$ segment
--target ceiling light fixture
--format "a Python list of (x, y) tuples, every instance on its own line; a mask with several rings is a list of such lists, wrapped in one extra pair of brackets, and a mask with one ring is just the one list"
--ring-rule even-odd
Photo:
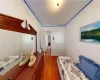
[(59, 6), (59, 3), (57, 3), (57, 6)]
[(64, 2), (67, 0), (46, 0), (46, 5), (49, 12), (53, 14), (61, 11), (61, 9), (65, 8), (64, 7)]

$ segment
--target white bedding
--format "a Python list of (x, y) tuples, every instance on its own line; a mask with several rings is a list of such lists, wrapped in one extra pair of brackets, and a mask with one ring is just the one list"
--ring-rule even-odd
[(68, 57), (65, 57), (61, 56), (59, 57), (58, 57), (57, 61), (60, 75), (61, 76), (61, 80), (88, 80), (82, 72), (75, 66), (75, 62), (72, 58)]
[(3, 67), (3, 69), (4, 70), (0, 71), (0, 75), (3, 75), (16, 65), (19, 63), (20, 57), (21, 56), (11, 56), (7, 57), (9, 61), (7, 62), (1, 61), (2, 65), (1, 63), (0, 68)]

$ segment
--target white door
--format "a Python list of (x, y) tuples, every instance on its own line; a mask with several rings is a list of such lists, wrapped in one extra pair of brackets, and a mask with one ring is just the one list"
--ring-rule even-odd
[(64, 55), (64, 32), (63, 31), (61, 32), (52, 32), (51, 35), (51, 55), (54, 56), (59, 56)]

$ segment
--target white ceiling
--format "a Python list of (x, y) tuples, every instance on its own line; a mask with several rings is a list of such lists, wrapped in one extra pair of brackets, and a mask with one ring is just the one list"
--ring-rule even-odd
[[(78, 13), (79, 13), (80, 10), (84, 8), (82, 7), (84, 7), (92, 0), (25, 0), (25, 1), (32, 11), (36, 17), (42, 25), (43, 26), (60, 26), (65, 25)], [(57, 3), (59, 3), (59, 6), (57, 6)]]

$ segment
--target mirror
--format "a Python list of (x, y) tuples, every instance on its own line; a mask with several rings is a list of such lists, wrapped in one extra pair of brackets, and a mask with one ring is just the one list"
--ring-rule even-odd
[(8, 56), (16, 55), (20, 55), (24, 53), (29, 53), (33, 51), (35, 52), (36, 50), (36, 36), (34, 35), (27, 34), (15, 32), (5, 30), (1, 30), (0, 28), (0, 59)]

